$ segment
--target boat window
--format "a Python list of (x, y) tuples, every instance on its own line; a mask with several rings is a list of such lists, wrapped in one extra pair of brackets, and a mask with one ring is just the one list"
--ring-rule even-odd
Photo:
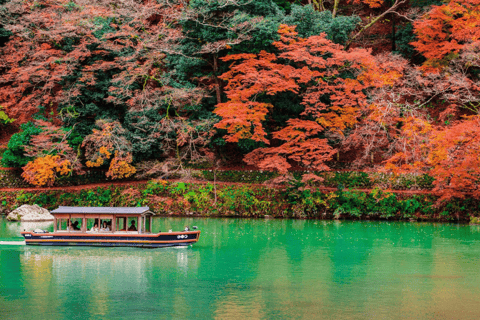
[(111, 232), (112, 230), (112, 219), (101, 219), (100, 226), (99, 232)]
[(144, 232), (147, 233), (151, 233), (150, 217), (149, 216), (145, 216), (144, 218), (145, 222), (145, 228)]
[(82, 227), (82, 218), (74, 218), (70, 219), (71, 223), (69, 226), (68, 231), (81, 231)]
[(68, 219), (57, 219), (57, 231), (67, 231)]
[(116, 230), (121, 231), (126, 231), (127, 221), (127, 217), (117, 217), (116, 220)]
[[(87, 218), (86, 221), (87, 219), (86, 225), (86, 229), (90, 232), (98, 232), (100, 228), (99, 229), (100, 224), (99, 223), (99, 219), (97, 218)], [(96, 223), (96, 228), (94, 228), (94, 227)]]
[(138, 231), (139, 226), (138, 221), (138, 217), (129, 217), (127, 220), (127, 231)]

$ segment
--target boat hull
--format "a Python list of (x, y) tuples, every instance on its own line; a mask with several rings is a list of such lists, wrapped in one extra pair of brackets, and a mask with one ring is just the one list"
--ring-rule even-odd
[(198, 241), (200, 233), (200, 231), (191, 231), (187, 232), (166, 233), (150, 234), (103, 234), (81, 233), (76, 234), (72, 233), (48, 233), (20, 232), (25, 239), (26, 245), (59, 246), (85, 246), (108, 247), (141, 247), (148, 248), (188, 246)]

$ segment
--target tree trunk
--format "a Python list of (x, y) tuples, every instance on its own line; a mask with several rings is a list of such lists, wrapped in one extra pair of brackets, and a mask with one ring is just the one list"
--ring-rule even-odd
[(218, 71), (218, 59), (216, 55), (214, 55), (214, 72), (215, 88), (216, 94), (217, 104), (221, 103), (221, 95), (220, 82), (217, 75)]
[(395, 36), (396, 30), (395, 26), (396, 28), (395, 22), (396, 24), (395, 18), (395, 14), (392, 13), (392, 51), (396, 51), (396, 40)]
[(340, 0), (334, 0), (334, 5), (332, 13), (332, 17), (335, 18), (336, 14), (337, 14), (338, 6)]
[(397, 14), (395, 11), (398, 7), (406, 2), (406, 0), (396, 0), (391, 8), (390, 8), (378, 16), (376, 17), (369, 23), (360, 29), (360, 31), (355, 34), (347, 43), (345, 47), (348, 49), (352, 42), (357, 38), (366, 30), (372, 26), (386, 15), (389, 13), (396, 14)]

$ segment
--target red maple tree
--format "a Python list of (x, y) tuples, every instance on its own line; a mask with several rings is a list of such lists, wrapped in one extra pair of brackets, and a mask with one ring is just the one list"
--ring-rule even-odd
[(227, 130), (226, 141), (235, 143), (241, 139), (250, 139), (270, 144), (263, 123), (269, 110), (274, 106), (257, 98), (263, 95), (271, 96), (288, 91), (301, 95), (303, 99), (302, 104), (306, 109), (300, 114), (301, 118), (288, 120), (286, 127), (272, 134), (272, 139), (286, 141), (281, 146), (256, 149), (244, 158), (247, 163), (254, 164), (264, 169), (275, 169), (285, 173), (290, 167), (287, 158), (316, 170), (327, 170), (325, 163), (336, 151), (322, 135), (335, 135), (342, 138), (345, 130), (355, 124), (361, 110), (367, 106), (366, 98), (363, 89), (391, 84), (401, 75), (393, 64), (377, 62), (367, 49), (353, 49), (346, 51), (343, 47), (328, 40), (324, 34), (303, 39), (298, 37), (294, 26), (281, 25), (279, 32), (281, 40), (273, 44), (281, 52), (277, 55), (263, 51), (258, 54), (238, 54), (225, 57), (223, 61), (235, 61), (221, 78), (227, 81), (226, 92), (229, 101), (218, 104), (214, 112), (222, 118), (216, 127)]
[(439, 6), (435, 6), (420, 19), (414, 22), (415, 35), (419, 39), (411, 44), (428, 59), (426, 65), (432, 67), (438, 67), (444, 65), (449, 62), (444, 60), (450, 60), (463, 49), (465, 45), (480, 40), (480, 0), (452, 0), (447, 3)]
[[(182, 39), (181, 28), (171, 26), (180, 16), (184, 5), (182, 1), (167, 2), (147, 1), (138, 2), (132, 1), (43, 0), (33, 1), (13, 0), (4, 5), (8, 14), (0, 15), (0, 23), (13, 34), (10, 40), (0, 50), (0, 61), (3, 71), (0, 77), (0, 104), (4, 106), (7, 114), (11, 117), (19, 119), (18, 123), (27, 122), (40, 105), (55, 113), (58, 105), (69, 106), (77, 106), (83, 89), (92, 89), (96, 82), (96, 76), (100, 73), (111, 73), (113, 86), (109, 88), (110, 95), (105, 97), (101, 103), (125, 104), (136, 110), (154, 107), (166, 101), (173, 105), (196, 104), (206, 93), (201, 89), (175, 89), (163, 83), (161, 78), (163, 61), (167, 53), (175, 53), (175, 44)], [(64, 81), (70, 76), (78, 77), (74, 80)], [(68, 112), (60, 115), (60, 118), (69, 116)]]

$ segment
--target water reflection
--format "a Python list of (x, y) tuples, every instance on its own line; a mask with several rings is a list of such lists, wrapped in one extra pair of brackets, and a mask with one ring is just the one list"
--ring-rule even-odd
[(8, 229), (11, 234), (20, 235), (21, 230), (22, 231), (32, 231), (36, 229), (40, 229), (45, 230), (52, 232), (53, 232), (53, 224), (52, 220), (47, 222), (9, 222), (7, 225)]
[[(166, 279), (175, 279), (182, 284), (196, 277), (199, 261), (199, 253), (188, 249), (143, 250), (135, 248), (85, 248), (63, 247), (36, 247), (26, 246), (22, 252), (18, 252), (19, 264), (24, 285), (22, 295), (30, 297), (29, 301), (15, 299), (3, 302), (15, 309), (20, 304), (25, 312), (48, 314), (60, 312), (59, 317), (71, 319), (77, 317), (80, 309), (86, 318), (91, 317), (109, 318), (118, 317), (133, 308), (140, 314), (153, 309), (159, 311), (151, 296), (163, 288), (153, 288), (151, 284), (157, 282), (159, 278)], [(168, 295), (174, 295), (172, 290)]]
[(127, 311), (137, 318), (189, 318), (194, 317), (227, 319), (250, 318), (276, 319), (345, 318), (359, 319), (410, 318), (479, 318), (480, 309), (471, 307), (480, 302), (478, 267), (480, 260), (480, 239), (478, 229), (461, 225), (409, 223), (218, 219), (157, 219), (153, 223), (159, 229), (181, 229), (185, 225), (198, 225), (202, 233), (199, 242), (190, 248), (174, 249), (51, 247), (5, 247), (0, 250), (0, 318), (17, 319), (25, 313), (36, 312), (50, 319), (70, 319), (78, 316), (79, 309), (86, 318), (124, 318)]

